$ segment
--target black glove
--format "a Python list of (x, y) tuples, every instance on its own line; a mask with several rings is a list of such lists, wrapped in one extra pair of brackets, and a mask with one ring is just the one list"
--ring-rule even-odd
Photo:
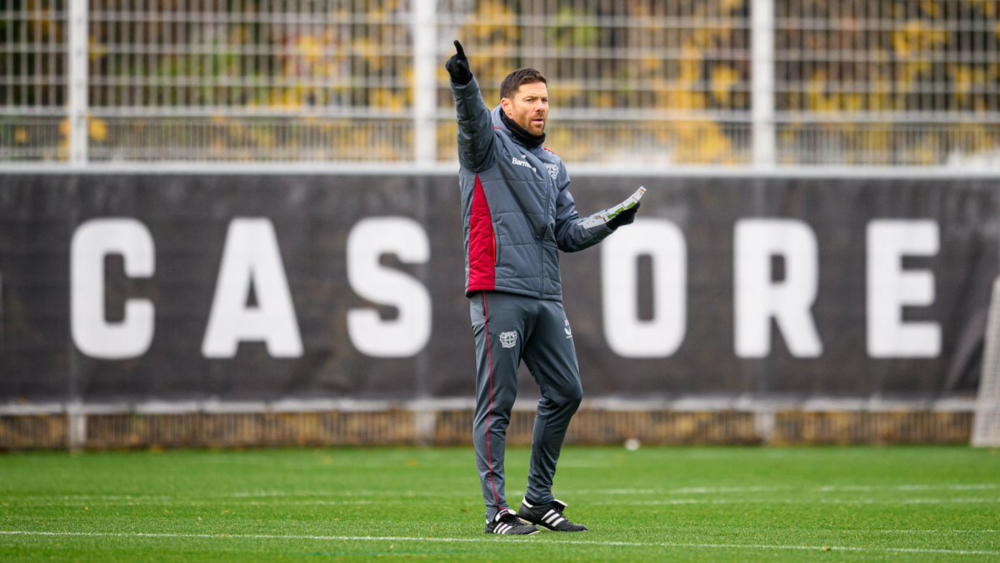
[(620, 226), (632, 224), (635, 218), (635, 216), (641, 204), (640, 202), (637, 202), (635, 206), (622, 212), (610, 220), (607, 224), (612, 230), (616, 230)]
[(454, 44), (457, 52), (447, 62), (445, 66), (450, 75), (452, 82), (458, 85), (467, 85), (472, 79), (472, 74), (463, 48), (459, 41), (455, 39)]

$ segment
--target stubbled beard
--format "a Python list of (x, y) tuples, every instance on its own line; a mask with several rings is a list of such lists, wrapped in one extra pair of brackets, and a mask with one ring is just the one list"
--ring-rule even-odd
[(543, 122), (542, 127), (540, 131), (536, 133), (533, 127), (532, 119), (530, 117), (526, 122), (526, 123), (521, 125), (523, 129), (536, 136), (541, 136), (545, 130), (545, 125), (548, 123)]

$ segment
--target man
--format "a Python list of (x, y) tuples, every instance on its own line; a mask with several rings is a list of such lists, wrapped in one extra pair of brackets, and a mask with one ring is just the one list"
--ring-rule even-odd
[[(567, 505), (552, 496), (552, 481), (567, 428), (583, 397), (571, 329), (563, 308), (558, 251), (577, 252), (598, 243), (620, 226), (632, 222), (638, 205), (608, 221), (585, 229), (569, 190), (570, 180), (561, 159), (543, 147), (549, 105), (546, 78), (535, 69), (518, 69), (506, 77), (501, 86), (501, 103), (491, 113), (485, 104), (460, 42), (454, 41), (456, 53), (446, 64), (457, 109), (461, 193), (466, 259), (466, 294), (469, 298), (477, 359), (477, 402), (474, 420), (474, 442), (486, 513), (486, 533), (529, 535), (539, 532), (536, 526), (552, 531), (581, 532), (587, 528), (572, 523), (562, 514)], [(505, 435), (517, 390), (517, 369), (523, 358), (541, 391), (534, 428), (527, 491), (517, 514), (508, 508), (505, 497), (504, 463)]]

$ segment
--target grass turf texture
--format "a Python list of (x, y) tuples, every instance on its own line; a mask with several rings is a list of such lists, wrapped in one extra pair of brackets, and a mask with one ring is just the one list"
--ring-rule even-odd
[[(556, 481), (558, 497), (570, 504), (567, 516), (592, 528), (589, 533), (568, 535), (543, 532), (528, 539), (483, 535), (484, 519), (471, 449), (357, 449), (100, 453), (41, 453), (0, 455), (0, 560), (114, 561), (119, 560), (211, 561), (361, 559), (381, 557), (486, 560), (770, 560), (840, 560), (995, 561), (1000, 559), (1000, 456), (997, 451), (942, 447), (890, 448), (646, 448), (633, 452), (612, 448), (565, 448)], [(508, 497), (512, 507), (517, 508), (526, 478), (528, 450), (512, 449), (507, 454)]]

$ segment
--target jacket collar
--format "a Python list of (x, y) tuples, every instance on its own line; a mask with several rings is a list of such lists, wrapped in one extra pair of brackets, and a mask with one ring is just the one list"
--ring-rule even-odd
[(518, 145), (528, 149), (536, 149), (541, 147), (545, 139), (545, 133), (540, 137), (534, 137), (522, 129), (518, 132), (512, 130), (505, 122), (502, 116), (502, 106), (498, 105), (492, 112), (492, 116), (494, 127), (502, 131)]

